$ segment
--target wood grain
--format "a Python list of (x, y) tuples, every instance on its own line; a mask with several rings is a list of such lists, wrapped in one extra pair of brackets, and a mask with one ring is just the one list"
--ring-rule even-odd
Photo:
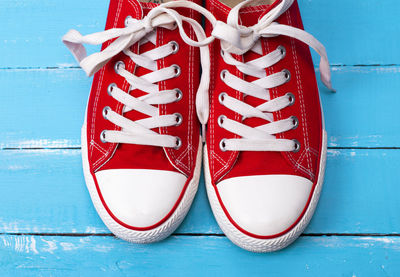
[[(0, 201), (1, 205), (0, 224), (0, 233), (105, 233), (109, 232), (98, 217), (91, 203), (82, 174), (79, 150), (40, 150), (14, 151), (0, 151)], [(399, 234), (400, 220), (398, 213), (400, 206), (398, 199), (400, 188), (396, 172), (400, 166), (400, 150), (336, 150), (329, 150), (325, 183), (320, 202), (315, 215), (305, 233), (382, 233)], [(187, 218), (177, 232), (182, 233), (221, 233), (211, 213), (205, 191), (203, 178), (202, 178), (199, 192)]]
[[(0, 16), (2, 23), (2, 32), (0, 40), (0, 68), (33, 67), (65, 67), (76, 66), (76, 62), (61, 42), (62, 35), (72, 28), (77, 29), (85, 34), (96, 32), (104, 29), (109, 0), (66, 1), (62, 0), (2, 0), (0, 6)], [(304, 23), (307, 30), (321, 41), (326, 47), (332, 64), (348, 65), (363, 64), (400, 64), (400, 54), (398, 50), (398, 43), (396, 39), (399, 35), (398, 19), (400, 15), (400, 7), (397, 0), (380, 1), (378, 5), (374, 0), (365, 0), (351, 1), (343, 0), (331, 1), (309, 0), (298, 0), (301, 10)]]
[[(50, 70), (39, 69), (21, 70), (11, 69), (9, 70), (0, 70), (0, 82), (5, 92), (0, 103), (0, 110), (5, 110), (0, 119), (0, 148), (75, 147), (80, 147), (80, 130), (83, 120), (86, 102), (90, 89), (91, 81), (80, 69), (58, 69)], [(336, 147), (399, 147), (400, 121), (393, 118), (400, 118), (400, 111), (396, 103), (400, 103), (400, 67), (334, 67), (333, 72), (333, 80), (338, 93), (331, 93), (320, 84), (321, 94), (329, 139), (329, 146)], [(388, 106), (389, 101), (394, 104)]]
[(0, 243), (0, 273), (4, 276), (30, 276), (39, 274), (47, 276), (231, 276), (299, 276), (393, 276), (400, 275), (400, 253), (399, 248), (400, 238), (396, 237), (385, 238), (375, 237), (302, 237), (286, 250), (268, 254), (258, 254), (247, 252), (235, 246), (224, 237), (190, 237), (174, 236), (160, 243), (149, 245), (135, 245), (110, 237), (64, 237), (42, 236), (1, 236)]
[[(187, 276), (386, 276), (400, 276), (400, 200), (399, 172), (400, 164), (400, 53), (398, 49), (400, 6), (396, 0), (376, 1), (368, 0), (338, 1), (298, 0), (306, 29), (325, 45), (333, 68), (333, 84), (339, 93), (331, 94), (320, 84), (321, 94), (329, 139), (329, 147), (326, 180), (319, 205), (305, 235), (287, 249), (271, 254), (254, 254), (239, 249), (223, 236), (211, 213), (206, 196), (203, 178), (193, 205), (185, 221), (171, 238), (153, 245), (133, 245), (113, 237), (95, 212), (84, 184), (80, 158), (80, 130), (91, 82), (80, 69), (61, 41), (62, 35), (72, 27), (86, 34), (103, 30), (106, 18), (109, 0), (1, 0), (0, 5), (0, 112), (0, 276)], [(95, 51), (98, 47), (89, 47), (89, 52)], [(313, 53), (315, 65), (319, 58)]]

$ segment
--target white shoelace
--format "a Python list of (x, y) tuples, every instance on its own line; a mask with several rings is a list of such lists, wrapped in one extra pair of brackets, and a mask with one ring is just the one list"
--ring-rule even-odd
[[(242, 115), (243, 119), (254, 117), (264, 119), (270, 123), (253, 128), (222, 116), (218, 120), (221, 127), (240, 136), (240, 139), (223, 139), (220, 144), (222, 151), (298, 151), (301, 145), (295, 140), (277, 139), (275, 135), (296, 128), (299, 121), (294, 117), (274, 122), (272, 113), (294, 104), (294, 94), (288, 93), (281, 97), (271, 99), (268, 89), (282, 85), (290, 79), (290, 72), (286, 70), (266, 77), (265, 69), (275, 64), (285, 57), (285, 49), (281, 47), (262, 57), (246, 63), (233, 59), (232, 54), (242, 55), (250, 50), (262, 55), (260, 38), (283, 35), (297, 39), (314, 48), (321, 57), (320, 66), (321, 79), (326, 86), (332, 90), (329, 64), (324, 46), (311, 35), (300, 29), (273, 22), (291, 6), (294, 0), (283, 0), (274, 8), (260, 19), (256, 25), (246, 27), (239, 24), (239, 9), (256, 0), (247, 0), (234, 7), (228, 15), (227, 23), (217, 21), (210, 12), (194, 3), (187, 1), (174, 1), (163, 4), (151, 10), (148, 15), (141, 20), (127, 19), (125, 28), (117, 28), (84, 36), (75, 30), (71, 30), (63, 37), (63, 41), (89, 76), (93, 75), (113, 57), (122, 51), (132, 59), (137, 65), (154, 71), (140, 77), (128, 72), (120, 62), (115, 65), (117, 73), (125, 78), (132, 87), (126, 93), (111, 83), (107, 92), (124, 105), (123, 112), (136, 110), (150, 117), (145, 119), (132, 121), (114, 112), (108, 107), (104, 107), (103, 114), (105, 118), (121, 128), (121, 131), (106, 131), (102, 133), (102, 140), (108, 142), (137, 144), (179, 148), (181, 141), (178, 137), (158, 134), (150, 129), (171, 126), (181, 124), (182, 116), (178, 114), (160, 116), (158, 109), (152, 105), (171, 103), (180, 99), (182, 91), (177, 90), (159, 91), (157, 83), (178, 76), (180, 68), (176, 65), (158, 70), (156, 61), (176, 52), (179, 47), (175, 41), (138, 55), (129, 50), (130, 46), (136, 43), (143, 44), (147, 42), (155, 43), (156, 35), (154, 31), (157, 27), (172, 29), (178, 27), (181, 36), (186, 44), (200, 48), (202, 74), (196, 97), (196, 108), (198, 117), (204, 128), (209, 116), (209, 100), (208, 93), (210, 78), (210, 65), (208, 45), (216, 38), (221, 40), (222, 55), (225, 63), (236, 66), (243, 74), (259, 78), (252, 82), (247, 82), (224, 70), (220, 76), (226, 84), (236, 90), (266, 101), (261, 105), (254, 107), (229, 96), (225, 93), (220, 93), (219, 100), (224, 106)], [(202, 14), (214, 26), (211, 38), (207, 36), (199, 23), (192, 19), (181, 15), (173, 9), (181, 7), (192, 9)], [(112, 39), (116, 40), (101, 52), (87, 56), (83, 44), (101, 44)], [(186, 21), (193, 29), (198, 40), (194, 41), (188, 37), (181, 25)], [(132, 89), (140, 89), (148, 94), (137, 98), (128, 94)]]
[(211, 35), (221, 40), (221, 54), (226, 64), (235, 66), (239, 71), (246, 75), (256, 77), (255, 81), (249, 82), (237, 77), (226, 70), (221, 71), (221, 78), (227, 85), (235, 90), (242, 92), (244, 96), (249, 95), (264, 100), (264, 104), (254, 107), (223, 92), (219, 95), (219, 100), (222, 105), (246, 118), (258, 118), (266, 120), (268, 123), (254, 128), (230, 119), (223, 115), (218, 118), (218, 124), (223, 128), (242, 137), (237, 139), (223, 139), (220, 143), (221, 150), (226, 151), (299, 151), (300, 145), (297, 140), (277, 139), (275, 135), (296, 128), (299, 123), (295, 116), (274, 122), (273, 113), (294, 104), (295, 99), (292, 93), (272, 99), (268, 89), (279, 86), (289, 81), (291, 73), (287, 70), (267, 76), (265, 69), (281, 61), (285, 56), (285, 49), (281, 46), (269, 54), (245, 63), (238, 61), (232, 57), (232, 53), (239, 55), (252, 51), (262, 55), (260, 37), (272, 37), (282, 35), (294, 38), (312, 47), (321, 56), (320, 67), (321, 79), (326, 86), (332, 90), (329, 64), (324, 46), (311, 35), (300, 29), (290, 26), (280, 24), (273, 22), (293, 4), (294, 0), (283, 0), (274, 8), (260, 19), (258, 23), (250, 27), (239, 25), (239, 10), (255, 0), (249, 0), (241, 3), (233, 8), (229, 14), (226, 23), (218, 21)]
[[(207, 122), (209, 112), (209, 100), (208, 96), (210, 67), (208, 44), (214, 41), (213, 37), (206, 37), (204, 30), (198, 22), (190, 18), (181, 15), (173, 9), (182, 7), (192, 9), (202, 14), (215, 26), (216, 21), (212, 14), (200, 6), (188, 1), (172, 1), (152, 9), (143, 19), (138, 20), (128, 17), (125, 22), (126, 27), (112, 29), (84, 36), (75, 30), (71, 30), (63, 37), (63, 41), (73, 54), (89, 77), (100, 69), (113, 57), (123, 51), (137, 66), (144, 67), (152, 72), (139, 77), (126, 70), (123, 62), (116, 62), (115, 69), (118, 74), (124, 77), (131, 87), (128, 92), (123, 91), (114, 84), (109, 85), (108, 93), (115, 99), (124, 105), (123, 114), (134, 109), (150, 117), (144, 119), (133, 121), (113, 111), (108, 106), (103, 109), (103, 116), (117, 126), (121, 127), (121, 131), (104, 130), (101, 134), (101, 140), (105, 142), (150, 145), (164, 147), (177, 148), (181, 147), (181, 138), (168, 135), (162, 135), (150, 129), (179, 125), (183, 120), (181, 114), (159, 115), (159, 109), (152, 105), (167, 104), (180, 100), (182, 93), (179, 89), (159, 91), (158, 83), (178, 76), (180, 72), (179, 66), (175, 65), (157, 70), (157, 60), (164, 58), (179, 51), (179, 45), (173, 41), (139, 55), (129, 50), (131, 46), (139, 41), (139, 46), (148, 42), (156, 45), (156, 34), (154, 30), (158, 27), (173, 29), (177, 27), (184, 42), (191, 46), (200, 47), (200, 51), (202, 70), (202, 75), (196, 97), (196, 104), (198, 117), (203, 125)], [(83, 43), (97, 45), (116, 38), (117, 39), (102, 51), (88, 56)], [(183, 22), (188, 23), (193, 29), (198, 41), (190, 40), (183, 28)], [(141, 97), (133, 97), (128, 93), (136, 88), (148, 94)]]

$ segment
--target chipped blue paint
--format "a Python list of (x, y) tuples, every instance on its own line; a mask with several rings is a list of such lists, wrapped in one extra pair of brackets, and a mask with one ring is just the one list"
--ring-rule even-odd
[[(3, 96), (0, 105), (0, 110), (8, 110), (1, 116), (0, 143), (0, 148), (51, 147), (80, 147), (80, 130), (83, 120), (85, 107), (90, 88), (91, 80), (79, 69), (41, 70), (0, 70), (0, 82), (4, 91), (11, 91)], [(330, 147), (375, 147), (400, 146), (400, 121), (392, 118), (400, 118), (400, 110), (396, 104), (400, 104), (400, 67), (386, 68), (343, 67), (333, 70), (333, 80), (338, 93), (332, 94), (321, 86), (321, 93)], [(392, 104), (388, 106), (388, 98)]]
[[(84, 183), (79, 150), (14, 150), (10, 151), (0, 151), (0, 187), (1, 191), (0, 200), (2, 210), (6, 212), (0, 214), (0, 233), (30, 233), (34, 232), (45, 233), (103, 233), (108, 231), (98, 217), (92, 205)], [(400, 167), (400, 150), (391, 150), (329, 149), (328, 154), (326, 180), (317, 211), (306, 233), (397, 233), (400, 228), (400, 218), (397, 213), (400, 209), (398, 178), (393, 172), (397, 172)], [(211, 213), (205, 191), (203, 177), (200, 183), (200, 188), (193, 205), (186, 219), (177, 233), (221, 233)]]
[[(289, 248), (275, 253), (263, 255), (245, 252), (233, 245), (224, 237), (213, 236), (221, 233), (211, 213), (206, 197), (203, 179), (193, 205), (186, 219), (174, 236), (163, 242), (152, 245), (133, 245), (103, 234), (109, 232), (98, 217), (92, 205), (83, 180), (80, 157), (80, 129), (91, 80), (80, 70), (70, 54), (60, 41), (62, 34), (73, 27), (87, 34), (103, 29), (109, 0), (62, 1), (58, 0), (1, 0), (0, 5), (0, 94), (0, 234), (0, 276), (179, 276), (183, 275), (200, 276), (209, 275), (222, 276), (400, 276), (400, 217), (399, 184), (400, 152), (399, 148), (400, 125), (400, 53), (398, 49), (400, 5), (394, 0), (377, 2), (372, 0), (334, 1), (299, 0), (306, 28), (326, 46), (333, 69), (333, 83), (338, 92), (333, 95), (320, 86), (329, 140), (328, 160), (325, 186), (315, 216), (306, 231), (309, 236), (301, 238)], [(340, 149), (341, 147), (392, 148), (388, 149)], [(50, 233), (67, 235), (50, 237)], [(90, 46), (90, 52), (98, 48)], [(367, 233), (377, 236), (360, 235)]]
[(335, 276), (400, 276), (400, 259), (399, 238), (352, 237), (302, 237), (286, 250), (268, 254), (262, 254), (250, 253), (240, 249), (223, 237), (184, 237), (174, 236), (160, 243), (149, 245), (135, 245), (110, 237), (56, 237), (28, 236), (24, 237), (14, 236), (0, 236), (0, 254), (2, 258), (0, 262), (2, 276), (30, 276), (39, 274), (47, 276), (198, 276), (291, 276), (322, 276), (326, 277)]

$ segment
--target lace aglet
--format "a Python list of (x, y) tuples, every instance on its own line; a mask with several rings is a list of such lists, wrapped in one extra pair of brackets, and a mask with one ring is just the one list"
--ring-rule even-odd
[(330, 90), (331, 93), (336, 93), (337, 92), (336, 89), (335, 90), (332, 86), (332, 84), (330, 84), (326, 87)]
[(321, 79), (322, 83), (333, 93), (336, 93), (336, 90), (333, 88), (330, 76), (329, 77), (325, 77), (322, 73), (321, 75)]

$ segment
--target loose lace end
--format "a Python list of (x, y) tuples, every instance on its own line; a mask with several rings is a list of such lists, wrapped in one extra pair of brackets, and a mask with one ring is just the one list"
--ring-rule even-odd
[(332, 85), (331, 76), (330, 66), (328, 61), (326, 60), (328, 59), (321, 59), (320, 64), (320, 76), (321, 80), (323, 83), (330, 91), (335, 93), (336, 91), (333, 87)]
[(82, 37), (82, 36), (78, 31), (74, 30), (70, 30), (62, 37), (62, 41), (70, 51), (73, 55), (77, 62), (80, 63), (87, 55), (86, 49), (85, 48), (82, 43), (79, 42)]

